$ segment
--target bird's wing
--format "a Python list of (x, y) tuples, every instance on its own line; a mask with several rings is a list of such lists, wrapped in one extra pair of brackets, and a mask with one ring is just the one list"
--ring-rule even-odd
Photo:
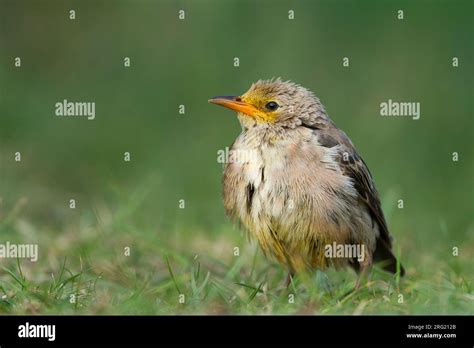
[[(382, 209), (378, 193), (374, 185), (374, 182), (370, 172), (365, 162), (358, 154), (354, 148), (349, 149), (341, 146), (341, 151), (338, 155), (338, 161), (343, 174), (349, 177), (353, 180), (355, 188), (357, 189), (360, 198), (365, 204), (367, 206), (372, 217), (378, 224), (380, 232), (380, 236), (387, 244), (390, 249), (392, 245), (392, 241)], [(343, 158), (345, 153), (349, 153), (348, 157)]]
[(396, 274), (399, 268), (401, 277), (405, 272), (403, 266), (398, 262), (392, 252), (392, 241), (382, 209), (378, 193), (375, 187), (370, 171), (350, 140), (343, 131), (337, 128), (331, 120), (319, 118), (309, 125), (303, 124), (303, 126), (313, 129), (313, 133), (318, 137), (318, 141), (321, 146), (332, 148), (336, 147), (337, 151), (336, 155), (334, 159), (338, 164), (342, 173), (351, 179), (358, 193), (359, 198), (365, 205), (371, 217), (377, 224), (379, 228), (379, 235), (376, 241), (376, 248), (374, 252), (374, 260), (387, 262), (383, 269)]
[(320, 122), (312, 124), (310, 127), (318, 138), (318, 141), (322, 146), (330, 148), (338, 146), (337, 154), (335, 158), (343, 174), (352, 180), (361, 200), (365, 203), (372, 218), (377, 222), (380, 232), (380, 238), (386, 243), (386, 247), (390, 249), (392, 245), (392, 241), (382, 209), (378, 193), (375, 187), (372, 176), (366, 164), (362, 158), (357, 152), (353, 144), (344, 132), (339, 129), (329, 120), (320, 120)]

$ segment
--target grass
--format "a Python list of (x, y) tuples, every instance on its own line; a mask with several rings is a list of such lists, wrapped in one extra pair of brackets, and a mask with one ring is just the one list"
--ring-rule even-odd
[[(286, 273), (280, 266), (264, 258), (256, 245), (245, 240), (244, 236), (233, 229), (229, 223), (216, 234), (199, 231), (183, 231), (172, 238), (163, 241), (163, 234), (127, 226), (119, 213), (121, 227), (113, 219), (100, 219), (97, 214), (95, 226), (79, 221), (79, 226), (72, 225), (56, 235), (51, 231), (37, 230), (22, 219), (21, 209), (16, 205), (0, 223), (2, 235), (13, 240), (17, 235), (33, 234), (38, 241), (40, 252), (39, 261), (5, 259), (1, 261), (0, 282), (0, 312), (8, 314), (435, 314), (474, 314), (474, 294), (472, 282), (472, 244), (469, 240), (459, 248), (464, 251), (457, 257), (447, 257), (442, 249), (433, 249), (428, 253), (407, 252), (402, 258), (408, 273), (402, 280), (375, 268), (370, 277), (359, 290), (351, 292), (357, 276), (350, 270), (332, 270), (297, 276), (287, 288), (285, 283)], [(402, 250), (412, 250), (402, 239)], [(124, 251), (128, 246), (130, 253), (127, 257)]]
[[(178, 20), (176, 1), (101, 1), (76, 3), (78, 18), (71, 22), (55, 0), (35, 6), (34, 1), (6, 1), (2, 11), (0, 74), (4, 87), (0, 94), (0, 243), (38, 243), (39, 261), (0, 259), (0, 314), (164, 314), (189, 313), (242, 314), (372, 314), (474, 313), (473, 266), (474, 252), (472, 110), (472, 1), (404, 1), (405, 20), (395, 19), (399, 7), (387, 1), (271, 1), (228, 1), (180, 1), (186, 10), (186, 21)], [(375, 269), (369, 281), (357, 291), (345, 296), (353, 287), (357, 276), (349, 269), (299, 276), (287, 289), (284, 269), (267, 259), (225, 218), (220, 197), (221, 164), (216, 161), (216, 153), (232, 143), (241, 129), (234, 115), (206, 103), (210, 96), (244, 92), (254, 80), (276, 76), (293, 80), (318, 94), (336, 124), (349, 135), (370, 168), (382, 197), (384, 209), (407, 275), (402, 280)], [(96, 120), (56, 118), (54, 103), (64, 100), (97, 102)], [(421, 102), (421, 120), (380, 117), (379, 103), (388, 99)], [(126, 69), (122, 63), (123, 56), (131, 56), (132, 67)], [(13, 67), (13, 58), (22, 57), (22, 68)], [(186, 209), (178, 210), (176, 201), (186, 199)], [(77, 209), (68, 209), (70, 198), (77, 199)], [(288, 9), (295, 9), (295, 20), (287, 20)], [(350, 57), (350, 68), (341, 65), (344, 56)], [(178, 105), (186, 105), (186, 115), (178, 114)], [(459, 57), (459, 67), (452, 67), (451, 57)], [(233, 67), (233, 57), (240, 57), (240, 68)], [(397, 209), (397, 200), (404, 199), (405, 209)], [(125, 150), (132, 155), (130, 163), (123, 160)], [(16, 152), (21, 152), (21, 163), (13, 160)], [(452, 248), (459, 247), (459, 256), (453, 256)], [(459, 153), (459, 161), (453, 161), (453, 152)]]

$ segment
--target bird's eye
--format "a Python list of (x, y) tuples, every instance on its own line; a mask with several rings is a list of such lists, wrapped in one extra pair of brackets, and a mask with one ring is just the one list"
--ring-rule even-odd
[(276, 110), (277, 108), (278, 110), (279, 105), (275, 102), (273, 101), (271, 101), (267, 103), (265, 107), (269, 110), (272, 111)]

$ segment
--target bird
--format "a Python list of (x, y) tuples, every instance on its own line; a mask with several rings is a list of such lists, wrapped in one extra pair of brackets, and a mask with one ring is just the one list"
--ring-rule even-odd
[[(242, 130), (228, 151), (235, 154), (232, 161), (225, 161), (222, 182), (222, 191), (224, 207), (231, 219), (240, 223), (252, 238), (257, 240), (265, 256), (277, 261), (288, 270), (288, 281), (301, 272), (322, 271), (329, 267), (342, 268), (351, 266), (359, 275), (355, 287), (360, 287), (360, 280), (377, 261), (385, 271), (403, 276), (405, 271), (394, 255), (392, 248), (393, 238), (390, 233), (381, 205), (379, 195), (368, 167), (347, 135), (331, 120), (319, 99), (309, 90), (293, 82), (273, 78), (268, 80), (258, 80), (242, 95), (212, 97), (208, 102), (236, 111)], [(352, 253), (329, 253), (334, 245), (344, 251), (359, 250), (359, 256)]]

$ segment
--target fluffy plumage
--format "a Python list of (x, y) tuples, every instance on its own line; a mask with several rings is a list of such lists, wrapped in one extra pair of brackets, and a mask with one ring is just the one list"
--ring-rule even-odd
[[(266, 255), (274, 257), (292, 272), (350, 264), (356, 270), (367, 269), (375, 261), (384, 261), (384, 269), (395, 273), (397, 262), (391, 251), (392, 241), (372, 177), (366, 165), (347, 136), (329, 118), (319, 99), (306, 89), (292, 82), (275, 79), (255, 82), (244, 95), (235, 98), (235, 104), (253, 107), (249, 113), (239, 112), (238, 118), (242, 126), (242, 131), (233, 144), (231, 150), (249, 154), (245, 160), (226, 164), (223, 179), (223, 196), (225, 208), (229, 215), (243, 224), (252, 237), (256, 238)], [(362, 261), (354, 258), (330, 258), (325, 255), (325, 247), (334, 242), (339, 245), (354, 244), (364, 245), (364, 256)], [(267, 110), (270, 100), (278, 105), (277, 110)]]

